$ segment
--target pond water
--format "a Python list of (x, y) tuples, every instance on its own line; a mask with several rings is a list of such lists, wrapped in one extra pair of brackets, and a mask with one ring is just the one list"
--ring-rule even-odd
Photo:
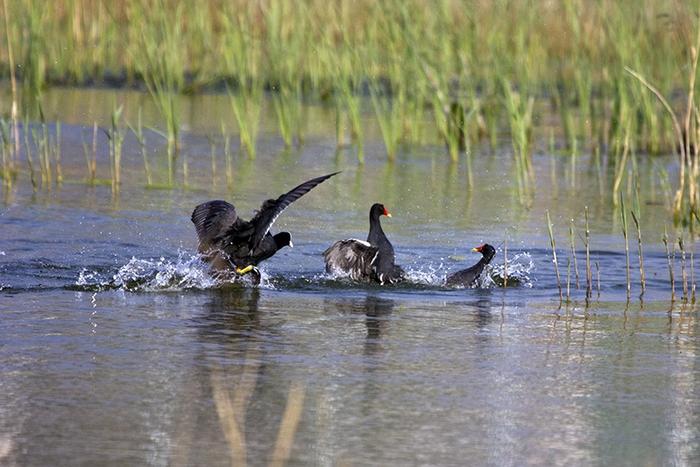
[[(123, 102), (128, 119), (141, 104), (148, 125), (158, 121), (146, 98), (136, 92), (55, 90), (45, 96), (46, 114), (61, 121), (63, 185), (34, 193), (25, 173), (2, 198), (0, 220), (0, 464), (229, 465), (232, 461), (258, 465), (286, 457), (291, 465), (535, 464), (696, 465), (700, 462), (700, 375), (697, 307), (671, 300), (666, 256), (660, 239), (666, 223), (671, 228), (661, 170), (673, 170), (672, 158), (639, 159), (641, 231), (645, 241), (646, 294), (640, 302), (636, 253), (632, 257), (632, 301), (626, 301), (624, 248), (618, 216), (606, 187), (612, 174), (581, 155), (573, 167), (569, 156), (535, 152), (536, 192), (531, 208), (523, 208), (514, 193), (509, 140), (494, 151), (480, 147), (473, 156), (471, 185), (465, 161), (451, 165), (439, 144), (401, 150), (397, 163), (387, 164), (374, 121), (367, 116), (366, 164), (359, 167), (351, 150), (335, 152), (332, 112), (313, 105), (307, 109), (307, 139), (302, 149), (286, 151), (275, 133), (273, 113), (265, 111), (256, 160), (248, 160), (232, 142), (233, 174), (228, 184), (219, 133), (221, 118), (232, 118), (226, 96), (202, 96), (184, 99), (182, 157), (188, 162), (187, 188), (146, 189), (141, 158), (133, 138), (126, 138), (122, 190), (114, 197), (108, 185), (87, 186), (82, 141), (90, 141), (92, 121), (107, 125), (113, 99)], [(273, 229), (292, 231), (295, 247), (283, 250), (263, 265), (264, 280), (259, 288), (215, 284), (196, 255), (196, 236), (189, 218), (194, 205), (209, 199), (228, 199), (247, 218), (267, 197), (276, 197), (302, 181), (337, 169), (344, 171), (316, 188), (285, 211)], [(373, 202), (383, 202), (394, 216), (381, 222), (411, 280), (389, 288), (352, 284), (324, 274), (321, 252), (337, 239), (367, 236), (367, 211)], [(479, 257), (469, 249), (486, 241), (499, 248), (489, 275), (503, 274), (503, 241), (507, 239), (509, 272), (520, 284), (503, 289), (485, 277), (475, 289), (451, 289), (441, 286), (447, 273), (475, 264)], [(544, 212), (552, 216), (565, 281), (569, 220), (575, 219), (580, 289), (572, 278), (572, 303), (560, 305)], [(586, 304), (582, 234), (584, 205), (590, 208), (592, 259), (600, 265), (592, 299)], [(152, 134), (150, 152), (154, 166), (163, 166), (163, 144)], [(98, 163), (101, 178), (108, 172), (106, 145), (101, 139)], [(209, 143), (214, 138), (217, 168), (212, 172)]]

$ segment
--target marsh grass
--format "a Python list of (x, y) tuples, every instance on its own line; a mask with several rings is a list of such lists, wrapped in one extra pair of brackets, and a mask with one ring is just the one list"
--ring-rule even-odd
[(302, 120), (303, 106), (300, 93), (298, 86), (290, 84), (281, 85), (272, 96), (272, 102), (280, 134), (284, 142), (285, 148), (290, 149), (295, 143), (296, 138), (296, 145), (301, 145), (303, 141), (302, 128)]
[[(12, 91), (9, 134), (14, 149), (3, 148), (3, 179), (19, 156), (18, 118), (32, 117), (45, 87), (51, 83), (72, 84), (111, 83), (144, 86), (161, 115), (168, 146), (168, 187), (174, 188), (180, 133), (179, 94), (228, 85), (242, 151), (255, 158), (263, 90), (269, 90), (279, 130), (286, 147), (302, 143), (304, 101), (335, 107), (337, 146), (344, 147), (349, 136), (361, 164), (364, 160), (366, 100), (370, 102), (379, 125), (389, 161), (394, 159), (401, 144), (445, 144), (451, 161), (467, 155), (468, 181), (472, 184), (470, 144), (488, 143), (495, 149), (503, 126), (510, 130), (517, 198), (524, 206), (532, 206), (536, 187), (531, 159), (540, 123), (540, 102), (550, 100), (558, 118), (569, 165), (568, 178), (574, 187), (581, 158), (589, 149), (596, 157), (599, 188), (604, 190), (602, 159), (613, 165), (612, 202), (617, 204), (629, 167), (640, 155), (678, 151), (678, 179), (663, 189), (674, 192), (671, 205), (676, 221), (694, 228), (700, 205), (700, 128), (695, 88), (700, 37), (695, 3), (648, 0), (641, 9), (636, 2), (535, 2), (520, 0), (499, 4), (442, 0), (428, 5), (422, 0), (341, 0), (327, 4), (318, 0), (259, 2), (206, 0), (199, 2), (125, 0), (94, 2), (87, 0), (2, 0), (4, 33), (0, 38), (0, 68), (10, 79)], [(37, 131), (34, 140), (42, 187), (62, 180), (60, 144)], [(154, 166), (143, 159), (148, 186)], [(88, 181), (95, 183), (94, 170), (88, 169)], [(232, 167), (227, 166), (227, 182), (230, 186)], [(191, 169), (191, 161), (183, 161), (182, 169)]]
[(4, 119), (0, 119), (0, 138), (1, 164), (0, 178), (2, 178), (4, 186), (11, 186), (16, 175), (15, 161), (14, 152), (11, 134), (12, 130), (12, 123), (7, 121)]
[(528, 206), (532, 205), (532, 184), (534, 180), (534, 175), (531, 158), (531, 143), (534, 100), (532, 96), (526, 97), (514, 90), (508, 81), (501, 79), (501, 85), (510, 125), (515, 165), (518, 198), (523, 205)]
[(370, 94), (376, 118), (379, 124), (387, 155), (388, 161), (394, 161), (396, 157), (397, 151), (402, 137), (403, 125), (403, 115), (405, 114), (406, 96), (404, 90), (400, 91), (398, 95), (393, 98), (385, 95), (386, 94), (376, 82), (370, 85)]
[(25, 119), (23, 126), (23, 135), (25, 154), (27, 162), (28, 169), (30, 176), (30, 180), (32, 187), (33, 191), (36, 192), (38, 188), (38, 181), (37, 183), (34, 167), (34, 163), (32, 153), (32, 147), (30, 143), (30, 125), (28, 119)]
[(228, 190), (231, 191), (233, 188), (233, 161), (230, 146), (230, 137), (227, 133), (225, 123), (221, 121), (221, 131), (223, 140), (224, 152), (224, 156), (226, 168), (226, 181)]
[(184, 4), (177, 4), (171, 13), (164, 0), (157, 0), (153, 8), (149, 8), (146, 3), (133, 5), (135, 15), (140, 18), (148, 17), (150, 21), (145, 21), (141, 31), (142, 41), (131, 46), (131, 57), (134, 61), (136, 69), (140, 74), (147, 89), (165, 122), (167, 138), (169, 159), (173, 158), (179, 147), (179, 114), (177, 106), (177, 95), (183, 87), (185, 70), (182, 37)]
[(112, 193), (115, 194), (119, 193), (121, 185), (121, 172), (122, 150), (125, 132), (121, 122), (121, 118), (123, 107), (120, 106), (113, 109), (110, 119), (110, 128), (105, 131), (109, 141), (110, 176)]
[(256, 153), (257, 138), (259, 129), (263, 99), (263, 91), (262, 86), (258, 83), (251, 82), (234, 91), (228, 88), (228, 94), (232, 109), (238, 126), (240, 145), (251, 159), (255, 159)]
[(139, 145), (144, 167), (144, 171), (146, 179), (146, 186), (149, 187), (153, 186), (152, 172), (148, 158), (148, 154), (146, 138), (143, 130), (141, 109), (139, 109), (136, 128), (132, 127), (129, 123), (127, 125), (135, 137)]

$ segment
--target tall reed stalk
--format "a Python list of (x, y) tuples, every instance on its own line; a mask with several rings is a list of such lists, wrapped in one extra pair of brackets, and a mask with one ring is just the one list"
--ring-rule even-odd
[(674, 271), (673, 258), (670, 249), (669, 244), (669, 240), (668, 233), (665, 227), (664, 232), (662, 239), (665, 249), (667, 260), (668, 265), (669, 275), (671, 290), (671, 302), (675, 301), (675, 286)]
[(624, 197), (621, 193), (619, 197), (620, 203), (620, 207), (621, 225), (625, 246), (625, 257), (626, 287), (627, 300), (629, 301), (631, 294), (630, 260), (629, 250), (628, 231), (628, 227), (626, 210), (624, 201)]
[(571, 251), (571, 255), (573, 263), (573, 267), (575, 275), (575, 280), (577, 290), (580, 288), (579, 275), (575, 244), (574, 221), (575, 220), (571, 219), (569, 230), (569, 235)]
[(682, 300), (687, 302), (689, 297), (688, 290), (688, 280), (686, 268), (686, 256), (684, 240), (682, 235), (678, 237), (678, 242), (679, 250), (681, 254), (681, 269), (682, 287), (683, 293)]
[(553, 263), (555, 267), (555, 271), (557, 284), (559, 291), (560, 302), (564, 301), (563, 300), (563, 294), (558, 264), (555, 239), (553, 232), (553, 228), (550, 217), (549, 211), (547, 209), (546, 213), (546, 217), (551, 249), (552, 249)]
[(644, 295), (646, 288), (646, 279), (644, 267), (643, 248), (643, 244), (641, 230), (639, 221), (637, 216), (633, 210), (631, 210), (631, 214), (634, 222), (637, 234), (638, 252), (638, 257), (640, 276), (640, 280), (641, 292), (640, 296)]
[(588, 206), (585, 206), (584, 212), (585, 220), (585, 234), (584, 238), (585, 242), (586, 270), (586, 297), (589, 298), (592, 296), (592, 275), (590, 253), (590, 238), (589, 217), (589, 213)]
[(109, 152), (110, 166), (111, 184), (112, 194), (119, 194), (121, 183), (121, 170), (122, 148), (124, 137), (124, 130), (121, 124), (121, 118), (123, 107), (120, 106), (113, 109), (110, 120), (110, 128), (106, 131), (109, 141)]

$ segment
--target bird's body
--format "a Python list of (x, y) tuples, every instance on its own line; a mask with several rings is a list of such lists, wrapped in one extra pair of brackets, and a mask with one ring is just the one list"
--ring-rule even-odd
[(198, 251), (211, 266), (212, 270), (218, 274), (232, 271), (243, 272), (249, 270), (272, 256), (280, 249), (286, 246), (292, 246), (291, 235), (287, 232), (282, 232), (275, 235), (270, 234), (270, 228), (277, 218), (288, 206), (319, 184), (337, 173), (333, 173), (307, 181), (275, 199), (269, 199), (264, 202), (260, 209), (249, 222), (238, 217), (234, 205), (222, 200), (208, 201), (197, 206), (192, 213), (191, 219), (195, 226), (199, 241)]
[(374, 204), (370, 210), (370, 230), (366, 241), (355, 239), (347, 239), (336, 242), (323, 253), (326, 266), (326, 271), (330, 273), (343, 274), (356, 281), (373, 281), (381, 284), (398, 282), (404, 278), (404, 270), (395, 263), (395, 255), (393, 247), (387, 238), (381, 226), (379, 219), (381, 215), (391, 216), (382, 204)]
[(455, 286), (470, 287), (475, 284), (478, 279), (495, 254), (497, 252), (492, 245), (485, 244), (472, 250), (474, 251), (481, 252), (483, 256), (476, 264), (468, 268), (449, 275), (446, 280), (446, 286)]

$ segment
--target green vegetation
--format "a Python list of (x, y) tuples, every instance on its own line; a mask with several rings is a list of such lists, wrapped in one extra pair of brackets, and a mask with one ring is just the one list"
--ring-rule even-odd
[[(168, 185), (173, 186), (180, 132), (178, 94), (228, 89), (241, 148), (253, 159), (266, 92), (270, 94), (279, 133), (286, 147), (303, 143), (304, 102), (321, 103), (335, 109), (337, 147), (353, 144), (359, 163), (363, 162), (366, 133), (361, 116), (374, 110), (389, 161), (402, 157), (401, 148), (411, 145), (444, 146), (448, 159), (457, 162), (478, 144), (499, 145), (499, 131), (509, 130), (512, 142), (515, 196), (526, 206), (531, 204), (535, 190), (532, 155), (552, 133), (571, 160), (571, 186), (579, 153), (595, 153), (598, 167), (607, 160), (615, 173), (605, 188), (614, 204), (628, 176), (627, 166), (640, 154), (677, 154), (680, 167), (672, 208), (677, 222), (692, 226), (700, 209), (700, 158), (692, 157), (700, 146), (695, 75), (700, 44), (697, 5), (682, 1), (652, 0), (608, 2), (507, 0), (409, 0), (261, 1), (89, 0), (2, 0), (4, 34), (0, 34), (0, 73), (12, 81), (13, 110), (3, 131), (3, 179), (8, 181), (21, 140), (17, 130), (20, 119), (35, 117), (43, 89), (54, 83), (85, 85), (96, 83), (140, 86), (149, 93), (159, 110), (168, 147)], [(543, 121), (548, 114), (558, 118), (555, 130)], [(94, 182), (94, 165), (88, 157), (89, 179)]]

